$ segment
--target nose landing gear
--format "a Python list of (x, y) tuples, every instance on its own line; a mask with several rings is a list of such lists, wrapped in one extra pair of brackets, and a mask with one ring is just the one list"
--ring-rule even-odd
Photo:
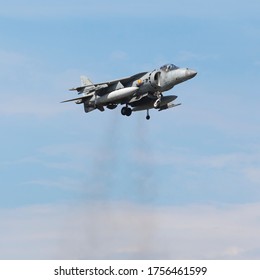
[(157, 98), (156, 102), (155, 100), (153, 107), (154, 105), (154, 108), (158, 109), (159, 108), (161, 104), (161, 100), (163, 96), (161, 92), (156, 92), (155, 95)]

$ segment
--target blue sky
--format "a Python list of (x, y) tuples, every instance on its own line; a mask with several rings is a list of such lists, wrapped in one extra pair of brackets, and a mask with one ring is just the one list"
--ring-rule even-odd
[[(54, 1), (20, 1), (14, 0), (0, 5), (0, 91), (1, 95), (0, 114), (1, 143), (0, 176), (1, 189), (0, 206), (1, 228), (0, 259), (229, 259), (260, 259), (260, 121), (259, 104), (260, 56), (259, 52), (260, 38), (259, 1), (146, 1)], [(157, 68), (166, 62), (195, 69), (199, 72), (195, 78), (174, 88), (171, 92), (178, 96), (182, 106), (161, 112), (151, 111), (151, 121), (146, 121), (144, 112), (135, 113), (129, 118), (122, 117), (119, 108), (113, 111), (84, 113), (82, 105), (58, 103), (74, 96), (67, 89), (79, 85), (79, 76), (83, 74), (95, 82), (114, 79)]]

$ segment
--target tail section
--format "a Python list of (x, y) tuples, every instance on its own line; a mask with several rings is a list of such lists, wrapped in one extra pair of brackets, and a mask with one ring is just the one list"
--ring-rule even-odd
[(70, 91), (74, 91), (74, 90), (78, 91), (78, 95), (79, 94), (83, 93), (84, 90), (87, 86), (87, 88), (92, 87), (90, 88), (95, 87), (93, 83), (85, 76), (80, 76), (81, 84), (81, 86), (79, 87), (69, 89)]

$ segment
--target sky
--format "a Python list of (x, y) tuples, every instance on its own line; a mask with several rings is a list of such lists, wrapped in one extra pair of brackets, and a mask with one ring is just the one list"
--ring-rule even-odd
[[(256, 0), (240, 1), (173, 0), (91, 1), (10, 0), (0, 2), (0, 131), (0, 189), (0, 259), (260, 259), (260, 132), (259, 91), (260, 69), (260, 2)], [(111, 80), (158, 68), (166, 62), (197, 70), (197, 76), (166, 93), (177, 95), (181, 106), (160, 112), (150, 110), (151, 119), (146, 121), (146, 112), (135, 112), (130, 118), (122, 117), (119, 108), (103, 112), (95, 111), (85, 115), (82, 105), (71, 103), (61, 104), (60, 101), (76, 97), (67, 89), (80, 85), (80, 75), (87, 75), (94, 83)]]

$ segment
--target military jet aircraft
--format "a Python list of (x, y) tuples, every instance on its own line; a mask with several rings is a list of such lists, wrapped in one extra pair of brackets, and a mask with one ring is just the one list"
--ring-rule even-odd
[(121, 110), (121, 115), (129, 116), (136, 111), (147, 110), (146, 120), (150, 120), (149, 109), (156, 109), (160, 111), (181, 105), (172, 103), (177, 97), (176, 95), (163, 96), (163, 92), (168, 91), (178, 84), (186, 81), (196, 76), (197, 72), (188, 68), (180, 68), (172, 64), (166, 64), (158, 69), (148, 72), (142, 72), (129, 77), (101, 83), (93, 84), (87, 77), (81, 76), (81, 86), (69, 90), (77, 91), (80, 96), (79, 97), (63, 101), (61, 103), (74, 101), (77, 104), (84, 104), (84, 108), (86, 113), (90, 112), (96, 109), (104, 111), (104, 107), (111, 109), (115, 109), (119, 104), (124, 105)]

